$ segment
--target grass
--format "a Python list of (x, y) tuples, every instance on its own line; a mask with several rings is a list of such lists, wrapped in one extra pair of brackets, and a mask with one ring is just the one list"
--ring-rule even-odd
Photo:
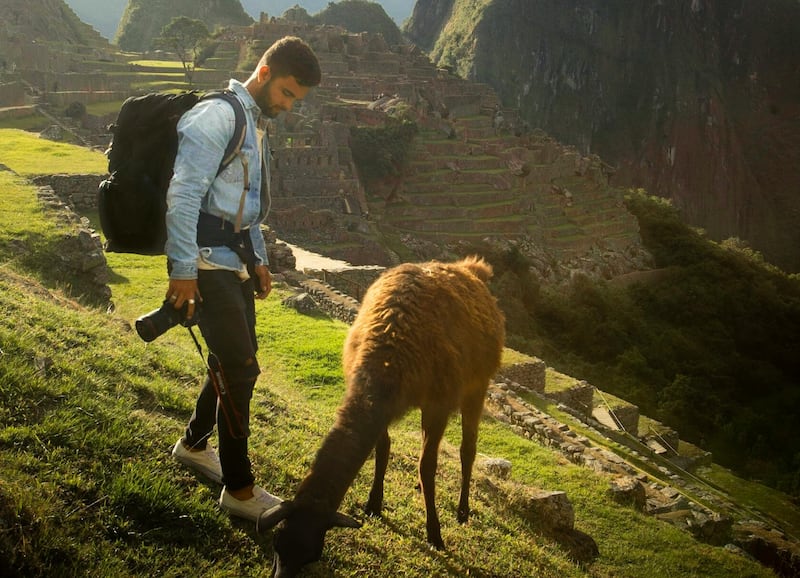
[(130, 65), (148, 67), (183, 70), (183, 67), (180, 61), (160, 60), (151, 60), (142, 59), (138, 60), (134, 60), (129, 62)]
[[(115, 312), (82, 307), (16, 256), (54, 243), (66, 232), (37, 207), (34, 188), (8, 172), (0, 172), (0, 339), (0, 574), (11, 576), (269, 576), (272, 557), (270, 537), (256, 535), (252, 524), (227, 518), (215, 506), (220, 487), (193, 477), (167, 455), (189, 418), (203, 365), (187, 332), (177, 327), (147, 346), (129, 329), (132, 318), (159, 305), (167, 284), (163, 258), (108, 254)], [(321, 562), (308, 567), (303, 576), (527, 576), (562, 577), (771, 576), (760, 565), (720, 548), (699, 544), (684, 532), (612, 502), (605, 492), (609, 479), (567, 462), (559, 454), (518, 436), (488, 416), (484, 418), (479, 443), (480, 454), (511, 459), (514, 471), (509, 484), (566, 491), (576, 511), (576, 529), (595, 538), (601, 555), (588, 565), (574, 561), (567, 546), (527, 522), (523, 511), (504, 501), (480, 473), (472, 491), (473, 518), (462, 527), (455, 519), (459, 474), (458, 456), (459, 422), (455, 417), (446, 431), (437, 478), (437, 498), (447, 552), (430, 551), (424, 539), (424, 508), (415, 487), (420, 432), (418, 412), (412, 412), (392, 428), (392, 457), (386, 483), (386, 509), (383, 519), (364, 518), (360, 512), (370, 484), (371, 462), (367, 461), (340, 509), (364, 521), (363, 529), (330, 531)], [(339, 353), (348, 327), (324, 316), (304, 316), (280, 304), (291, 289), (277, 283), (273, 296), (258, 305), (259, 361), (263, 370), (254, 396), (250, 451), (258, 481), (280, 495), (291, 496), (331, 423), (343, 389)], [(28, 175), (33, 161), (11, 160), (6, 149), (0, 149), (0, 162)]]
[(577, 385), (578, 380), (573, 377), (565, 375), (549, 367), (546, 370), (546, 385), (548, 392), (557, 392), (569, 390)]
[(18, 174), (25, 176), (65, 173), (82, 174), (105, 174), (107, 170), (107, 160), (102, 153), (73, 145), (40, 138), (36, 135), (19, 129), (0, 129), (0, 162)]
[(123, 103), (123, 100), (109, 101), (93, 103), (86, 106), (87, 113), (98, 116), (102, 116), (113, 113), (118, 113)]
[[(153, 68), (159, 68), (176, 70), (183, 74), (183, 64), (178, 60), (170, 61), (172, 60), (154, 60), (140, 59), (131, 61), (127, 64), (137, 66)], [(201, 66), (194, 69), (197, 71), (216, 70), (215, 69)]]
[(0, 130), (5, 129), (15, 129), (25, 131), (33, 131), (40, 132), (49, 126), (51, 122), (48, 118), (34, 111), (24, 116), (19, 116), (4, 118), (0, 119)]
[(744, 480), (734, 474), (729, 470), (717, 464), (712, 464), (707, 468), (703, 468), (700, 474), (703, 478), (717, 486), (725, 489), (737, 503), (750, 504), (756, 507), (760, 511), (769, 513), (771, 517), (779, 521), (783, 527), (790, 528), (796, 533), (800, 530), (800, 512), (795, 504), (791, 502), (787, 495), (752, 481)]

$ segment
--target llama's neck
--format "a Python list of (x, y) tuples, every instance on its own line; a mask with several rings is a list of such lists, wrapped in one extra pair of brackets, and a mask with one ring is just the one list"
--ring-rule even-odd
[(385, 410), (367, 401), (350, 399), (340, 410), (336, 424), (327, 435), (318, 451), (310, 472), (300, 485), (294, 500), (296, 504), (310, 505), (317, 509), (332, 511), (337, 510), (349, 488), (374, 447), (380, 434), (388, 427), (389, 421)]

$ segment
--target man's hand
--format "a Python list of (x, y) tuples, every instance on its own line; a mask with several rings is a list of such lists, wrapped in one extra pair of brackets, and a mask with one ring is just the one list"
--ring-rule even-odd
[(196, 304), (196, 300), (202, 301), (198, 288), (196, 279), (179, 280), (177, 279), (170, 279), (168, 289), (166, 295), (166, 299), (172, 304), (175, 309), (181, 309), (186, 302), (187, 305), (186, 319), (190, 319), (194, 316)]
[(264, 265), (256, 265), (254, 270), (256, 275), (256, 279), (254, 279), (256, 295), (254, 296), (258, 299), (265, 299), (271, 291), (271, 286), (272, 282), (271, 278), (271, 274), (268, 268)]

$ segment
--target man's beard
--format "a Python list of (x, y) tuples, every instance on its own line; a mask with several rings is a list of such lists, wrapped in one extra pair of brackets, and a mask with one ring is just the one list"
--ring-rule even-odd
[(260, 96), (257, 102), (262, 114), (268, 118), (276, 118), (280, 112), (273, 104), (269, 96), (271, 87), (272, 80), (269, 80), (262, 88)]
[(265, 103), (264, 107), (260, 104), (258, 105), (262, 115), (266, 117), (271, 119), (277, 117), (281, 111), (276, 108), (270, 103)]

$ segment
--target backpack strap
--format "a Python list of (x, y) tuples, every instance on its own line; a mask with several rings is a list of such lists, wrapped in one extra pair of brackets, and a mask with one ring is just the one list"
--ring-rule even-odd
[(227, 146), (219, 167), (217, 173), (218, 176), (239, 154), (244, 142), (247, 124), (244, 107), (232, 90), (226, 89), (225, 90), (208, 92), (200, 99), (217, 98), (224, 100), (230, 104), (233, 109), (235, 117), (235, 122), (234, 133)]
[(247, 159), (240, 153), (246, 134), (246, 128), (247, 124), (244, 107), (234, 92), (228, 89), (223, 90), (206, 93), (201, 99), (218, 98), (226, 101), (232, 106), (235, 116), (235, 122), (234, 133), (227, 146), (217, 172), (218, 177), (237, 156), (242, 159), (244, 174), (244, 185), (239, 205), (235, 226), (235, 233), (240, 231), (243, 211), (246, 194), (249, 189), (249, 172)]

